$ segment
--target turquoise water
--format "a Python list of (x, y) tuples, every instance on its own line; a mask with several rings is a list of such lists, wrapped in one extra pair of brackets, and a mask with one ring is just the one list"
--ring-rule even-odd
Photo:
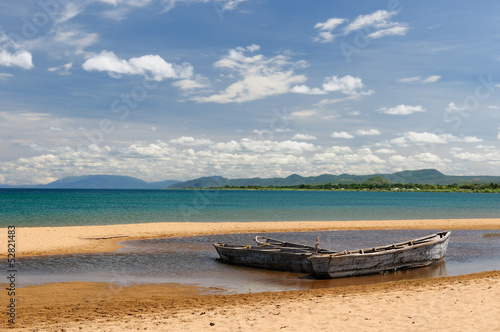
[(78, 190), (0, 189), (0, 228), (8, 225), (25, 226), (56, 226), (122, 224), (131, 223), (193, 221), (287, 221), (302, 220), (306, 221), (333, 220), (345, 221), (354, 220), (475, 218), (500, 218), (500, 195), (496, 194), (405, 192), (354, 192), (324, 191), (227, 191), (177, 190)]

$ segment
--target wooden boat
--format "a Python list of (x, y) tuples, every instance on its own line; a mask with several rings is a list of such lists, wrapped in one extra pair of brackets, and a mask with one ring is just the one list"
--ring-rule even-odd
[(275, 239), (265, 237), (261, 236), (257, 236), (256, 235), (255, 240), (259, 245), (264, 245), (271, 246), (279, 248), (294, 248), (317, 252), (323, 252), (334, 253), (336, 252), (326, 249), (322, 249), (317, 246), (309, 246), (301, 244), (299, 244), (291, 242), (287, 242)]
[(321, 253), (313, 255), (308, 258), (317, 277), (332, 278), (373, 274), (388, 271), (421, 267), (427, 266), (443, 259), (446, 252), (451, 232), (449, 231), (445, 231), (405, 242), (398, 243), (386, 246), (355, 250), (331, 254), (325, 254)]
[(441, 260), (445, 255), (451, 232), (445, 231), (408, 241), (384, 246), (339, 252), (298, 244), (260, 237), (256, 237), (257, 245), (236, 245), (217, 243), (213, 244), (222, 261), (230, 263), (272, 269), (299, 272), (312, 273), (321, 278), (332, 278), (373, 274), (401, 269), (406, 269), (426, 266)]

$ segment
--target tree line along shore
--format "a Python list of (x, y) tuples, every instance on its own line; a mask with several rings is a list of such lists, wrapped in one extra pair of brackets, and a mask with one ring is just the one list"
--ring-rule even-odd
[(236, 186), (226, 185), (218, 187), (192, 188), (183, 188), (186, 189), (218, 190), (304, 190), (327, 191), (382, 191), (405, 192), (456, 192), (479, 193), (500, 193), (500, 183), (491, 183), (487, 184), (481, 183), (475, 183), (459, 184), (455, 183), (446, 185), (432, 184), (395, 183), (385, 183), (364, 182), (360, 183), (336, 183), (314, 184), (302, 184), (281, 186), (273, 185), (268, 186), (254, 185), (248, 185)]

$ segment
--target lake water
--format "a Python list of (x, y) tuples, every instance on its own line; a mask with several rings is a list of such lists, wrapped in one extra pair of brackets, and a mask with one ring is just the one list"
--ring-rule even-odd
[(308, 221), (331, 220), (347, 221), (352, 220), (480, 218), (500, 218), (500, 194), (405, 192), (274, 191), (137, 190), (72, 190), (0, 189), (0, 228), (8, 225), (23, 226), (55, 226), (115, 224), (184, 221), (200, 222), (205, 221), (292, 221), (297, 220)]
[[(125, 247), (113, 253), (65, 255), (42, 257), (22, 258), (19, 263), (19, 281), (21, 285), (40, 284), (50, 282), (77, 281), (108, 282), (124, 285), (147, 283), (174, 283), (193, 284), (205, 287), (217, 287), (227, 293), (239, 293), (335, 287), (383, 282), (407, 279), (447, 276), (495, 270), (500, 270), (500, 237), (483, 237), (485, 231), (474, 231), (454, 230), (452, 235), (444, 261), (427, 267), (375, 275), (325, 280), (318, 280), (305, 273), (296, 273), (266, 270), (225, 264), (216, 260), (217, 254), (211, 243), (220, 242), (251, 244), (256, 234), (235, 234), (125, 241)], [(320, 236), (320, 246), (338, 251), (382, 245), (408, 240), (436, 232), (431, 230), (378, 230), (374, 231), (341, 231), (270, 233), (265, 236), (306, 244), (314, 245), (316, 236)]]
[[(500, 194), (400, 192), (278, 191), (125, 190), (66, 190), (0, 189), (0, 227), (45, 226), (97, 225), (156, 222), (278, 221), (355, 220), (481, 218), (500, 218)], [(229, 293), (331, 287), (405, 279), (453, 275), (500, 269), (500, 237), (483, 237), (484, 231), (453, 231), (445, 261), (429, 267), (381, 275), (325, 280), (316, 280), (305, 274), (271, 271), (224, 264), (217, 261), (217, 255), (211, 243), (220, 242), (251, 244), (255, 234), (219, 235), (133, 241), (124, 241), (126, 247), (112, 253), (63, 255), (26, 258), (20, 258), (18, 265), (19, 285), (25, 285), (67, 281), (98, 281), (129, 285), (139, 283), (167, 283), (174, 282), (220, 288)], [(266, 234), (267, 236), (313, 245), (317, 234), (321, 237), (321, 247), (337, 250), (355, 249), (398, 242), (433, 233), (425, 230), (391, 230), (387, 231), (344, 231)]]

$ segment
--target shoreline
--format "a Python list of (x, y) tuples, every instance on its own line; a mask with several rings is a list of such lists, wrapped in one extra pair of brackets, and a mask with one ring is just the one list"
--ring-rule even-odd
[[(490, 219), (434, 219), (412, 220), (371, 220), (349, 221), (296, 221), (256, 222), (181, 222), (147, 223), (91, 226), (28, 227), (17, 227), (15, 232), (16, 252), (17, 257), (37, 256), (66, 254), (111, 252), (123, 247), (119, 242), (129, 240), (218, 234), (314, 231), (404, 229), (455, 230), (500, 230), (500, 218), (492, 218)], [(0, 258), (7, 258), (7, 236), (2, 236), (0, 240)]]
[[(429, 326), (439, 326), (441, 331), (474, 330), (493, 330), (500, 325), (497, 300), (500, 296), (500, 270), (465, 275), (394, 281), (372, 284), (315, 289), (241, 294), (221, 294), (222, 289), (201, 287), (191, 284), (144, 284), (128, 286), (94, 282), (63, 282), (21, 287), (16, 292), (16, 324), (12, 326), (5, 319), (0, 322), (0, 327), (8, 327), (13, 331), (24, 331), (28, 328), (52, 331), (110, 331), (164, 330), (173, 331), (188, 330), (199, 331), (209, 329), (216, 331), (251, 330), (258, 329), (293, 331), (369, 330), (381, 331), (396, 327), (405, 330), (427, 330)], [(500, 230), (500, 219), (393, 220), (305, 222), (251, 222), (130, 224), (124, 225), (16, 228), (16, 256), (64, 254), (113, 251), (121, 247), (119, 241), (165, 237), (239, 233), (251, 233), (336, 230), (399, 229), (429, 229)], [(7, 292), (1, 292), (0, 297), (1, 303), (8, 303)], [(7, 248), (6, 236), (0, 240), (1, 248)]]
[(13, 331), (24, 331), (29, 327), (49, 331), (123, 331), (150, 330), (178, 331), (211, 329), (215, 331), (228, 331), (260, 329), (294, 331), (314, 330), (319, 331), (346, 330), (384, 331), (390, 328), (399, 328), (403, 330), (428, 330), (430, 325), (441, 331), (473, 330), (492, 331), (497, 329), (500, 323), (497, 300), (500, 296), (500, 271), (491, 271), (458, 276), (396, 281), (374, 284), (318, 289), (224, 295), (216, 294), (202, 295), (203, 290), (191, 285), (173, 284), (147, 284), (128, 287), (121, 287), (103, 283), (67, 282), (25, 287), (19, 290), (16, 324), (12, 326), (4, 320), (0, 322), (0, 327), (9, 327)]

